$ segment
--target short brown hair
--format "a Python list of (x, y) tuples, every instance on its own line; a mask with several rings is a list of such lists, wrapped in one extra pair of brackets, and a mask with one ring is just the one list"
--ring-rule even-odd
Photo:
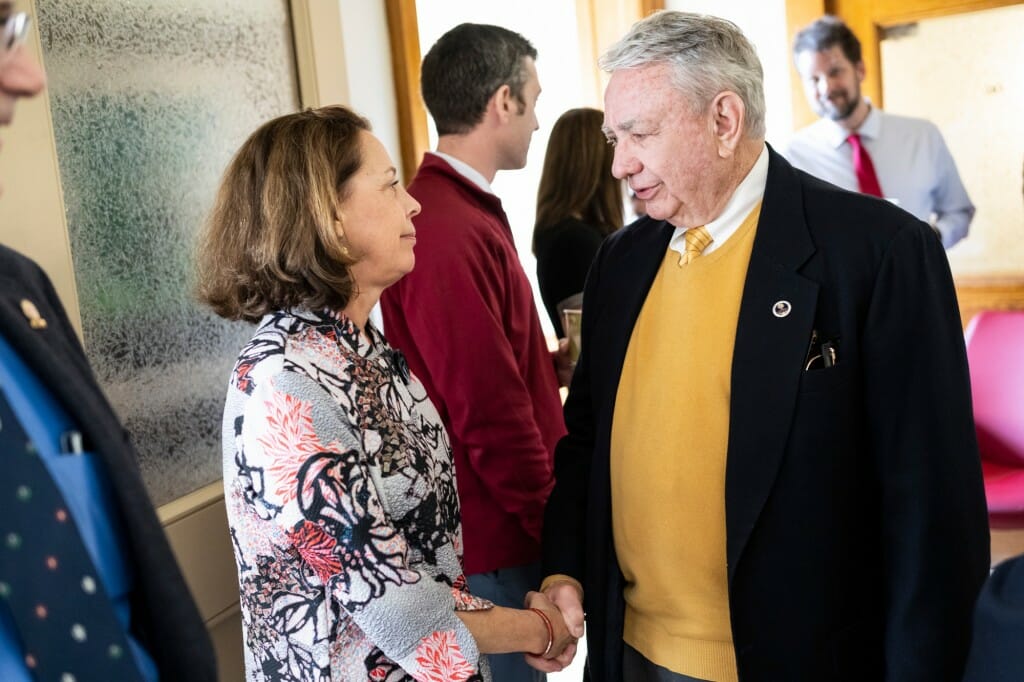
[(603, 113), (590, 107), (567, 110), (557, 120), (550, 135), (539, 185), (533, 243), (535, 251), (538, 234), (573, 216), (596, 228), (606, 236), (623, 226), (623, 199), (621, 182), (613, 177), (611, 171), (614, 151), (602, 131)]
[(291, 307), (343, 309), (353, 295), (354, 284), (349, 267), (354, 262), (333, 225), (348, 182), (362, 165), (360, 131), (370, 131), (370, 122), (343, 106), (331, 106), (285, 115), (265, 123), (243, 143), (226, 170), (196, 253), (197, 296), (223, 318), (256, 322), (267, 313)]
[(527, 77), (526, 58), (537, 60), (537, 51), (529, 41), (518, 33), (495, 25), (464, 23), (446, 32), (430, 49), (423, 59), (420, 78), (423, 100), (435, 123), (438, 135), (463, 135), (474, 129), (483, 118), (487, 105), (494, 93), (504, 85), (509, 85), (511, 94), (520, 105), (520, 114), (525, 104), (523, 92)]
[(793, 52), (794, 59), (801, 53), (807, 51), (820, 52), (830, 50), (833, 46), (838, 45), (846, 58), (855, 65), (862, 61), (862, 50), (861, 43), (851, 29), (838, 17), (831, 15), (824, 15), (797, 33), (794, 39)]

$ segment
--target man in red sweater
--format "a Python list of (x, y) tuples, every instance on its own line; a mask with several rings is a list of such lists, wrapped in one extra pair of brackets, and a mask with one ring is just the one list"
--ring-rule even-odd
[[(506, 214), (490, 186), (497, 171), (523, 168), (533, 132), (538, 128), (535, 107), (540, 90), (535, 64), (536, 49), (521, 35), (493, 25), (461, 24), (442, 36), (424, 58), (421, 77), (423, 97), (440, 134), (436, 153), (427, 153), (408, 190), (424, 207), (415, 224), (417, 231), (416, 266), (413, 272), (385, 291), (381, 301), (385, 331), (389, 341), (403, 352), (441, 414), (452, 441), (464, 531), (464, 562), (471, 591), (500, 605), (520, 607), (525, 593), (539, 584), (540, 533), (544, 507), (553, 484), (552, 453), (564, 430), (555, 361), (545, 340), (530, 285), (519, 260)], [(495, 682), (540, 680), (519, 655), (490, 656)]]

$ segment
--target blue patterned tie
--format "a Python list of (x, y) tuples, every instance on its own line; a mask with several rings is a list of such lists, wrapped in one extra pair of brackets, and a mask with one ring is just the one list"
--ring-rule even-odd
[(142, 681), (128, 645), (127, 639), (61, 493), (5, 397), (0, 390), (0, 465), (4, 469), (0, 486), (0, 596), (10, 612), (25, 651), (25, 664), (37, 680), (58, 682), (113, 681)]

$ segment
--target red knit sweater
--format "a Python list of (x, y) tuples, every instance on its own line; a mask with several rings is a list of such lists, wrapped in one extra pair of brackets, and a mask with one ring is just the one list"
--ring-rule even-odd
[(391, 344), (401, 350), (442, 416), (452, 442), (463, 524), (465, 569), (468, 575), (537, 561), (543, 509), (553, 484), (552, 457), (556, 443), (565, 432), (554, 366), (544, 337), (529, 283), (519, 260), (508, 221), (498, 198), (481, 190), (437, 155), (427, 154), (408, 190), (422, 204), (422, 212), (414, 221), (417, 231), (415, 271), (384, 291), (381, 301), (385, 335)]

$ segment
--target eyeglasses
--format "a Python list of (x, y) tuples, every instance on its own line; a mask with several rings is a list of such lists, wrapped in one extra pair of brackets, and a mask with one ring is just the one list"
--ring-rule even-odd
[(29, 31), (31, 20), (27, 12), (20, 12), (9, 15), (3, 22), (3, 26), (0, 30), (0, 63), (5, 62), (26, 41)]

